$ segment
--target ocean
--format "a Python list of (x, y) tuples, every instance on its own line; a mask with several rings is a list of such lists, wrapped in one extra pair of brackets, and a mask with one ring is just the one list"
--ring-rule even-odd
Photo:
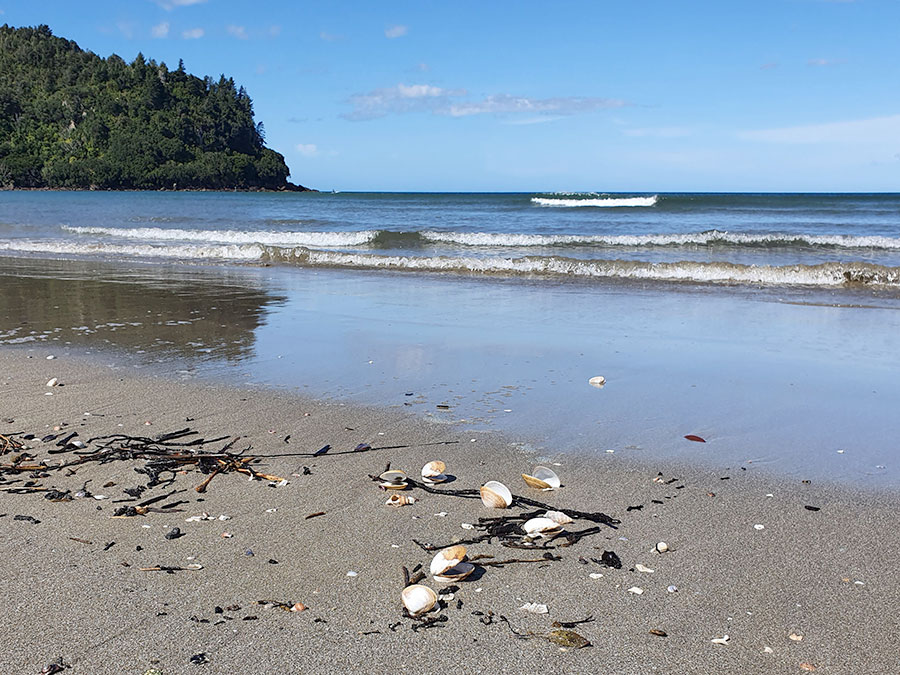
[[(601, 462), (629, 458), (693, 462), (877, 486), (897, 486), (900, 382), (900, 194), (606, 194), (602, 193), (498, 194), (55, 192), (0, 192), (0, 343), (43, 353), (69, 352), (118, 359), (155, 373), (291, 389), (319, 398), (407, 409), (433, 422), (480, 433), (497, 429), (555, 458), (570, 452), (591, 453)], [(598, 374), (607, 379), (601, 390), (587, 384)], [(683, 440), (687, 433), (706, 437), (706, 445)]]

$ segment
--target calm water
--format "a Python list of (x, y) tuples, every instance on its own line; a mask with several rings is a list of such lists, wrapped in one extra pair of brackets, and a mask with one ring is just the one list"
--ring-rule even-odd
[[(66, 351), (111, 354), (156, 372), (297, 389), (309, 395), (410, 409), (438, 423), (460, 423), (474, 432), (499, 428), (538, 445), (549, 457), (574, 450), (592, 452), (600, 462), (622, 457), (674, 458), (726, 467), (740, 465), (792, 475), (899, 487), (900, 377), (900, 197), (875, 195), (462, 195), (0, 192), (0, 342), (63, 356)], [(594, 374), (608, 378), (603, 390), (587, 386)], [(707, 437), (707, 445), (686, 442), (689, 432)]]

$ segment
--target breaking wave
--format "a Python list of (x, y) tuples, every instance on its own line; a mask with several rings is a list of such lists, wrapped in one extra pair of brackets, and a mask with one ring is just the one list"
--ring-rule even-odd
[(535, 197), (531, 198), (531, 202), (539, 206), (550, 207), (652, 207), (658, 202), (658, 195), (648, 197), (613, 197), (591, 198), (559, 198)]
[(81, 227), (62, 226), (63, 230), (74, 234), (107, 236), (148, 241), (183, 241), (238, 244), (260, 244), (276, 246), (297, 246), (331, 248), (363, 245), (371, 242), (380, 233), (375, 231), (333, 232), (296, 232), (220, 230), (152, 228), (154, 227), (138, 228)]

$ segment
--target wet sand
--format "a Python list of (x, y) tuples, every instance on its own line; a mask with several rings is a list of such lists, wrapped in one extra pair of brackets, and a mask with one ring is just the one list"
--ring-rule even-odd
[[(83, 439), (115, 433), (146, 437), (190, 427), (206, 438), (230, 436), (250, 454), (310, 453), (330, 444), (325, 456), (270, 458), (254, 467), (289, 479), (280, 487), (234, 474), (217, 475), (204, 495), (193, 490), (206, 477), (190, 468), (173, 479), (180, 511), (111, 519), (123, 489), (147, 483), (147, 476), (134, 471), (144, 461), (85, 465), (73, 475), (3, 476), (3, 487), (22, 487), (28, 479), (40, 486), (75, 491), (83, 487), (110, 498), (51, 502), (35, 494), (0, 493), (0, 589), (7, 607), (0, 620), (5, 647), (0, 654), (0, 672), (35, 673), (59, 657), (76, 673), (161, 673), (406, 672), (460, 672), (758, 673), (896, 673), (899, 536), (896, 531), (897, 493), (771, 477), (750, 466), (713, 470), (609, 454), (534, 453), (523, 438), (473, 432), (392, 410), (313, 400), (258, 388), (214, 386), (149, 376), (144, 369), (72, 357), (46, 346), (0, 350), (1, 434), (75, 432)], [(470, 545), (469, 556), (492, 555), (497, 560), (558, 555), (560, 560), (482, 568), (460, 584), (436, 628), (413, 631), (414, 621), (401, 615), (402, 567), (428, 566), (431, 556), (413, 542), (443, 544), (473, 535), (460, 524), (523, 510), (489, 511), (478, 500), (410, 491), (420, 501), (398, 509), (383, 505), (386, 495), (368, 478), (390, 464), (414, 474), (431, 459), (443, 459), (454, 478), (444, 489), (476, 488), (489, 479), (501, 480), (517, 494), (558, 507), (608, 514), (621, 522), (565, 547), (534, 551), (501, 547), (496, 541)], [(564, 484), (557, 492), (528, 489), (519, 476), (537, 463), (553, 464)], [(573, 628), (592, 646), (564, 652), (543, 637), (558, 623), (588, 619)], [(295, 614), (256, 604), (260, 600), (304, 603), (309, 609)], [(33, 440), (34, 455), (55, 463), (73, 454), (46, 455), (55, 444)], [(141, 567), (195, 565), (203, 569), (173, 573), (140, 571)], [(616, 570), (597, 563), (604, 551), (615, 551), (624, 566)], [(548, 605), (549, 613), (539, 616), (518, 609), (529, 601)], [(339, 455), (364, 441), (376, 450)], [(577, 520), (566, 528), (575, 533), (594, 524)], [(203, 513), (230, 520), (185, 521)], [(174, 541), (164, 538), (173, 526), (185, 533)], [(665, 555), (654, 551), (660, 540), (672, 547)], [(145, 491), (142, 499), (165, 493), (160, 487)], [(45, 387), (52, 376), (65, 386)], [(202, 653), (207, 664), (190, 662)], [(727, 645), (710, 642), (728, 635)]]

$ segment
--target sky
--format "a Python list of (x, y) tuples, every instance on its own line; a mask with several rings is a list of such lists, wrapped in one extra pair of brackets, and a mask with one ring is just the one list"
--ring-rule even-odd
[(267, 145), (284, 154), (294, 182), (324, 190), (421, 191), (837, 191), (900, 192), (900, 0), (697, 0), (442, 2), (247, 0), (0, 0), (0, 21), (16, 27), (47, 24), (54, 32), (103, 57), (115, 53), (130, 62), (138, 53), (174, 68), (182, 58), (188, 71), (198, 76), (226, 74), (245, 87), (266, 130)]

